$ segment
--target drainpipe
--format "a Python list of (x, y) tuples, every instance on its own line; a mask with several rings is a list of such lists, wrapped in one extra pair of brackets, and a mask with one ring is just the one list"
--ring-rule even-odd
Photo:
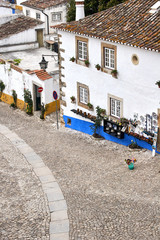
[(42, 13), (47, 17), (47, 31), (48, 33), (46, 34), (49, 34), (49, 16), (45, 13), (44, 13), (42, 9)]

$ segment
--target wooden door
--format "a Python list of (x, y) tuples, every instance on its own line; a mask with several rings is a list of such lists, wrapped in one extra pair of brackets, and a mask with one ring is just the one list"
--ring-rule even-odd
[(43, 41), (43, 29), (38, 29), (37, 32), (37, 42), (39, 43), (39, 47), (43, 47), (44, 46)]

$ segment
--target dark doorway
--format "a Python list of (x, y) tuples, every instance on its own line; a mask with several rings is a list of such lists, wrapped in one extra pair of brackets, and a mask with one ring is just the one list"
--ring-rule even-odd
[(40, 88), (36, 85), (34, 85), (35, 91), (35, 111), (41, 110), (41, 93), (38, 92), (38, 88)]

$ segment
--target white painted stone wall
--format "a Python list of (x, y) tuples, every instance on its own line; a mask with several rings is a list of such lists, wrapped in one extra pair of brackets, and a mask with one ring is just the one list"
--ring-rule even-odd
[(4, 7), (0, 6), (0, 17), (7, 16), (7, 15), (11, 15), (12, 13), (12, 8), (6, 7)]
[[(127, 118), (133, 118), (133, 114), (136, 112), (140, 115), (150, 114), (153, 112), (157, 113), (157, 109), (160, 108), (160, 90), (155, 83), (156, 81), (160, 80), (160, 72), (159, 68), (160, 64), (160, 54), (156, 52), (136, 48), (119, 44), (112, 43), (112, 44), (117, 46), (117, 61), (118, 79), (113, 78), (111, 75), (97, 70), (95, 67), (96, 63), (101, 65), (101, 44), (103, 41), (97, 39), (89, 38), (88, 47), (89, 45), (89, 60), (90, 64), (89, 68), (79, 65), (68, 60), (74, 56), (76, 51), (75, 46), (75, 34), (59, 31), (62, 36), (61, 40), (62, 42), (61, 48), (65, 49), (65, 53), (61, 52), (62, 56), (66, 61), (61, 62), (65, 69), (62, 69), (62, 73), (66, 77), (62, 80), (66, 82), (67, 87), (61, 88), (66, 94), (66, 96), (61, 98), (67, 102), (67, 107), (62, 107), (64, 110), (64, 115), (75, 117), (83, 120), (85, 119), (71, 112), (71, 109), (78, 108), (91, 114), (96, 115), (95, 109), (97, 105), (109, 111), (107, 106), (108, 102), (107, 96), (110, 94), (119, 97), (123, 99), (123, 116)], [(94, 111), (92, 112), (81, 107), (76, 104), (72, 104), (70, 98), (71, 96), (75, 96), (77, 101), (77, 81), (88, 86), (89, 86), (90, 98), (90, 102), (94, 107)], [(134, 53), (139, 57), (139, 64), (135, 65), (132, 63), (131, 58)], [(110, 44), (111, 42), (104, 42)]]
[[(66, 17), (67, 5), (65, 4), (62, 4), (55, 6), (48, 8), (47, 8), (43, 11), (45, 14), (42, 13), (42, 11), (35, 9), (24, 6), (23, 7), (23, 12), (26, 17), (26, 10), (29, 10), (30, 11), (30, 15), (28, 15), (32, 18), (35, 18), (36, 20), (36, 13), (39, 13), (41, 17), (40, 20), (44, 22), (45, 22), (45, 32), (47, 35), (47, 16), (44, 15), (47, 14), (49, 18), (49, 28), (50, 33), (54, 33), (56, 31), (52, 28), (50, 28), (50, 26), (56, 25), (61, 23), (66, 22)], [(60, 20), (62, 21), (52, 21), (52, 13), (58, 13), (56, 12), (61, 12), (62, 19)]]
[(3, 92), (9, 95), (12, 95), (12, 90), (15, 90), (17, 94), (18, 99), (25, 101), (24, 100), (24, 88), (28, 89), (32, 92), (31, 93), (33, 97), (33, 84), (43, 87), (43, 91), (41, 94), (41, 101), (45, 104), (47, 104), (53, 102), (53, 91), (56, 90), (57, 90), (59, 96), (59, 92), (58, 89), (59, 89), (57, 80), (56, 82), (54, 77), (44, 81), (40, 80), (36, 75), (37, 74), (31, 74), (31, 75), (24, 71), (21, 73), (15, 70), (10, 68), (10, 64), (8, 63), (4, 64), (0, 64), (0, 80), (2, 80), (6, 86)]

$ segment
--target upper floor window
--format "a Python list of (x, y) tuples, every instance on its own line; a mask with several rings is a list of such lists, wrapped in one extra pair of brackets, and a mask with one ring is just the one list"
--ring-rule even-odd
[(82, 41), (79, 41), (78, 39), (78, 59), (82, 60), (86, 60), (87, 58), (87, 43)]
[(26, 16), (30, 16), (30, 10), (26, 10)]
[(104, 43), (102, 43), (101, 46), (101, 50), (102, 56), (101, 56), (102, 58), (101, 59), (102, 71), (109, 73), (111, 73), (111, 71), (117, 68), (117, 58), (116, 60), (117, 54), (117, 47), (113, 45)]
[(76, 59), (77, 63), (85, 66), (85, 60), (88, 60), (89, 62), (88, 49), (88, 39), (80, 37), (76, 37)]
[(41, 19), (41, 17), (40, 13), (36, 13), (36, 19)]
[(56, 12), (58, 13), (52, 13), (52, 21), (61, 21), (61, 12)]
[(115, 67), (115, 54), (113, 53), (115, 53), (114, 49), (106, 48), (104, 48), (104, 67), (114, 69)]

